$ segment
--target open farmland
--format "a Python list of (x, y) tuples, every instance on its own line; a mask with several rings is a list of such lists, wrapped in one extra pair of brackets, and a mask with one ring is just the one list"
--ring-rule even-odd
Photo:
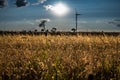
[(96, 36), (91, 35), (85, 36), (80, 35), (74, 36), (60, 36), (58, 35), (54, 36), (48, 35), (49, 36), (39, 35), (31, 35), (33, 36), (27, 35), (13, 35), (15, 36), (7, 35), (1, 35), (0, 38), (0, 80), (93, 80), (92, 78), (94, 78), (94, 80), (118, 80), (120, 79), (120, 35), (118, 36), (105, 36), (100, 35)]

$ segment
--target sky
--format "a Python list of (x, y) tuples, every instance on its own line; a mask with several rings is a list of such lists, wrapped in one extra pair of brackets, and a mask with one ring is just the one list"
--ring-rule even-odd
[[(57, 28), (58, 31), (71, 31), (72, 28), (75, 28), (75, 9), (78, 10), (76, 11), (82, 15), (78, 16), (78, 31), (105, 31), (120, 32), (120, 0), (26, 0), (27, 3), (26, 6), (17, 7), (15, 4), (16, 2), (16, 0), (6, 0), (5, 5), (4, 7), (0, 7), (0, 30), (15, 31), (27, 30), (27, 31), (36, 29), (41, 30), (41, 28), (37, 25), (39, 25), (41, 20), (48, 20), (50, 21), (46, 22), (46, 29), (47, 29), (51, 30), (53, 27)], [(58, 15), (51, 9), (50, 8), (58, 4), (61, 3), (65, 5), (69, 11), (65, 14), (61, 16)], [(61, 10), (56, 10), (59, 11), (63, 11)]]

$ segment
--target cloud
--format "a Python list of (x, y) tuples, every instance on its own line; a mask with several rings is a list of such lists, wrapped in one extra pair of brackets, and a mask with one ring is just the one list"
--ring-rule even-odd
[[(42, 4), (48, 0), (37, 0), (37, 2), (33, 3), (27, 2), (27, 0), (15, 0), (15, 5), (18, 7), (20, 7), (32, 5), (37, 5)], [(0, 8), (2, 8), (6, 6), (7, 4), (8, 6), (8, 0), (0, 0)]]
[(48, 0), (38, 0), (38, 2), (40, 2), (42, 4)]
[(48, 0), (38, 0), (38, 2), (30, 4), (33, 5), (37, 5), (42, 4)]
[(86, 24), (88, 22), (86, 21), (78, 21), (81, 23)]
[(50, 5), (44, 5), (43, 7), (47, 10), (53, 10), (54, 6)]
[(35, 24), (31, 21), (26, 21), (27, 24), (33, 25)]
[(102, 21), (101, 20), (97, 20), (94, 22), (98, 23), (102, 23)]
[(63, 3), (59, 2), (59, 3), (52, 5), (44, 5), (43, 7), (47, 10), (53, 11), (54, 13), (60, 16), (62, 16), (69, 12), (69, 8)]
[(16, 3), (15, 3), (17, 7), (20, 7), (27, 6), (28, 2), (25, 0), (16, 0)]
[(38, 3), (34, 3), (30, 4), (34, 6), (35, 5), (39, 5), (41, 3), (36, 2)]
[(42, 22), (43, 21), (50, 22), (50, 19), (46, 18), (47, 19), (38, 19), (34, 21), (36, 22)]
[(118, 27), (120, 27), (120, 20), (119, 19), (115, 19), (115, 20), (110, 21), (107, 23), (114, 25)]
[(98, 24), (108, 24), (108, 20), (104, 19), (99, 19), (101, 20), (96, 20), (95, 23)]

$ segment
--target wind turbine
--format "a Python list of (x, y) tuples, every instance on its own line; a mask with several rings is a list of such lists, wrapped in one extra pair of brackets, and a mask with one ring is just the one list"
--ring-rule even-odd
[(76, 9), (75, 10), (75, 15), (76, 27), (75, 26), (76, 30), (77, 33), (77, 27), (78, 29), (77, 24), (78, 16), (82, 14), (79, 14)]

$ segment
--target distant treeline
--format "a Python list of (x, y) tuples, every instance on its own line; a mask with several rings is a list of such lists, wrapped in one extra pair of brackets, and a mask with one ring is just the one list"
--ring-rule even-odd
[(120, 32), (102, 32), (104, 31), (100, 32), (65, 32), (61, 31), (53, 32), (42, 32), (28, 31), (0, 31), (0, 35), (69, 35), (67, 36), (72, 35), (102, 35), (115, 36), (119, 36), (120, 34)]

